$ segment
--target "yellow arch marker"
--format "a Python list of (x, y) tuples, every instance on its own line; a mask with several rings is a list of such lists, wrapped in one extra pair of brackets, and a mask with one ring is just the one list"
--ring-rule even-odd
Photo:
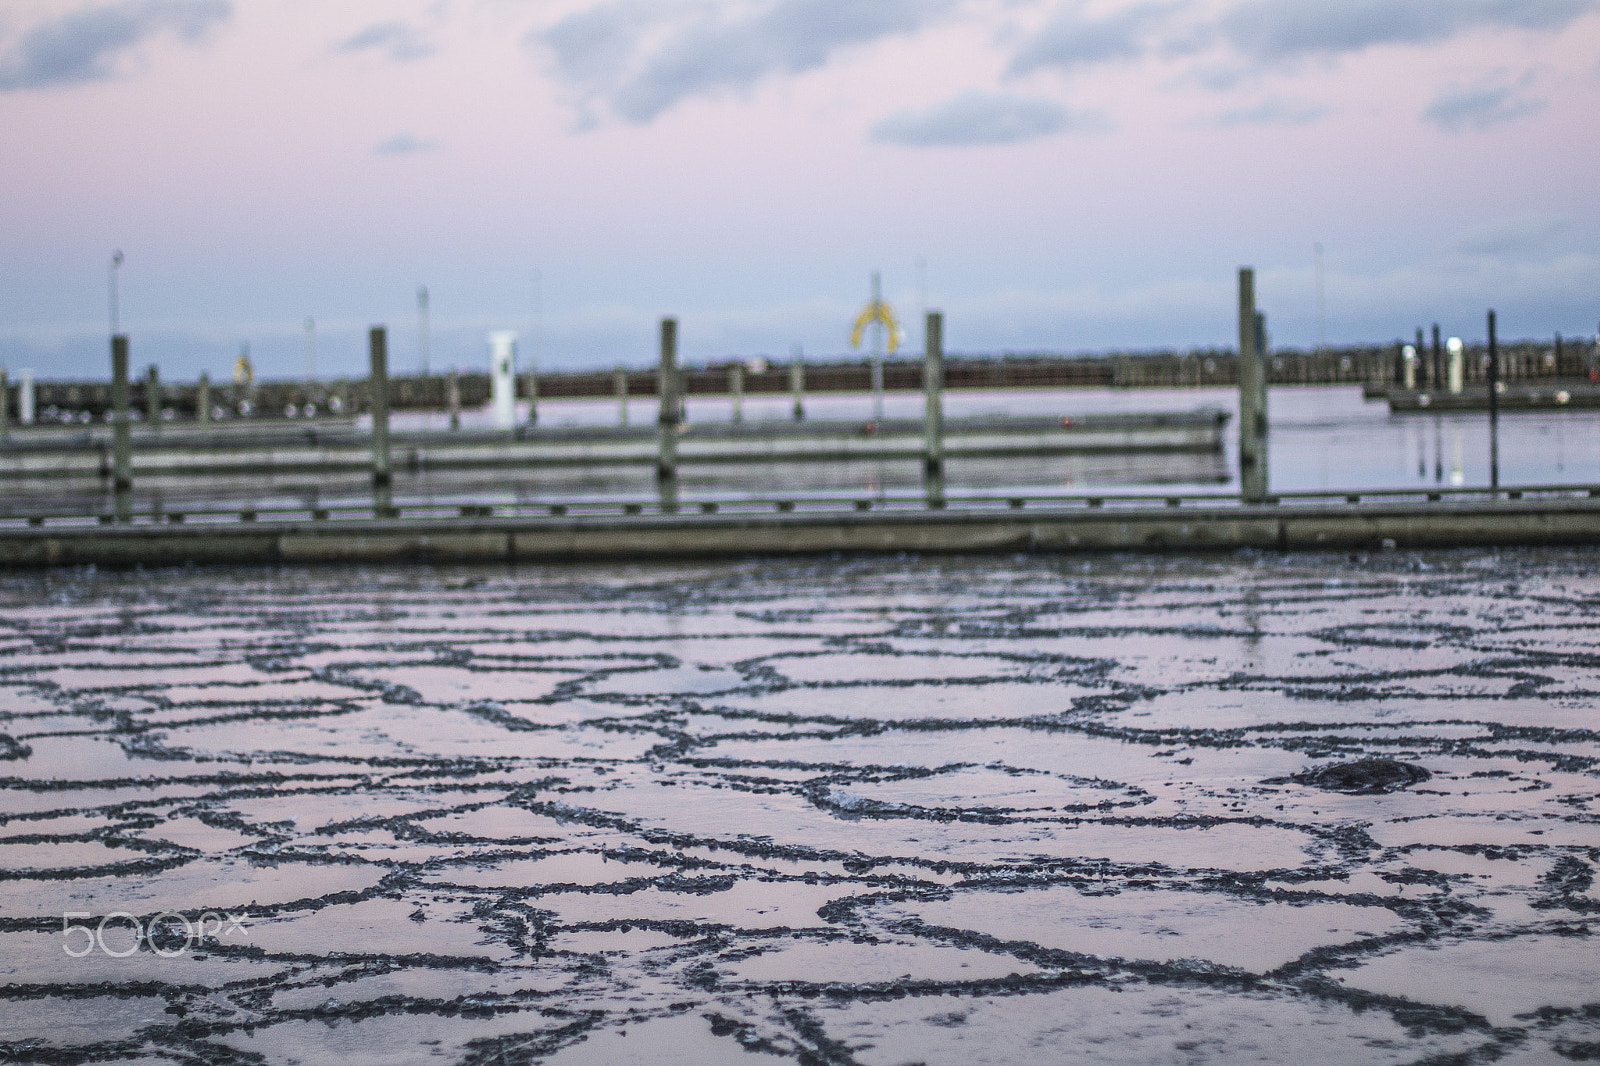
[(889, 353), (894, 353), (897, 348), (901, 331), (889, 305), (875, 296), (857, 316), (853, 325), (851, 337), (851, 348), (859, 347), (864, 329), (874, 322), (880, 323), (887, 329), (887, 345)]

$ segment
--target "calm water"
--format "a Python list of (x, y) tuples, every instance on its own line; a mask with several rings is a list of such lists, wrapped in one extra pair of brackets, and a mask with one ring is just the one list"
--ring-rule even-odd
[[(1600, 691), (1594, 671), (1600, 600), (1595, 551), (1291, 556), (748, 561), (717, 566), (87, 571), (0, 577), (0, 1050), (21, 1061), (686, 1064), (1557, 1062), (1590, 1058), (1600, 1042)], [(1381, 758), (1395, 792), (1341, 793), (1318, 770)]]
[[(1407, 488), (1430, 484), (1485, 486), (1489, 484), (1489, 442), (1486, 413), (1390, 415), (1386, 402), (1363, 400), (1360, 387), (1273, 387), (1269, 397), (1271, 485), (1283, 491), (1354, 488)], [(1600, 482), (1600, 411), (1516, 412), (1501, 416), (1499, 437), (1502, 484), (1584, 484)], [(1237, 412), (1236, 389), (1201, 389), (953, 391), (946, 395), (948, 417), (996, 414), (1053, 416), (1113, 412), (1187, 411), (1206, 406)], [(1166, 478), (1157, 463), (1134, 466), (1027, 460), (1006, 471), (986, 470), (966, 482), (978, 486), (997, 476), (1006, 484), (1104, 488), (1146, 483), (1189, 484), (1197, 488), (1213, 487), (1217, 477), (1237, 486), (1236, 422), (1230, 422), (1229, 446), (1220, 466), (1198, 468), (1168, 456)], [(618, 422), (615, 400), (542, 401), (542, 425), (604, 425)], [(808, 396), (808, 417), (867, 421), (873, 414), (869, 394)], [(788, 420), (791, 400), (784, 395), (745, 398), (746, 420)], [(728, 421), (732, 403), (721, 398), (691, 398), (686, 408), (690, 421)], [(884, 413), (891, 418), (920, 418), (922, 394), (888, 393)], [(632, 425), (649, 425), (657, 413), (653, 399), (636, 397), (629, 404)], [(444, 416), (397, 415), (396, 428), (446, 428)], [(475, 411), (470, 417), (486, 427), (488, 414)]]

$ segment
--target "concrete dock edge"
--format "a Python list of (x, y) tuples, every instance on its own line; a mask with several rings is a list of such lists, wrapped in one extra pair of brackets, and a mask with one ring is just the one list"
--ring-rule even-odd
[(1019, 511), (974, 510), (680, 514), (483, 519), (366, 519), (148, 524), (0, 530), (0, 566), (12, 569), (93, 564), (114, 567), (198, 564), (573, 561), (598, 561), (883, 552), (943, 553), (1124, 551), (1345, 550), (1600, 544), (1600, 498), (1426, 503), (1364, 503), (1336, 506), (1056, 507)]

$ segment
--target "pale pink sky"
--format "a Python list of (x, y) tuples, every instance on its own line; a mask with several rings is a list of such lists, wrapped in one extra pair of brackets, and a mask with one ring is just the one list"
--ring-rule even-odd
[(139, 362), (156, 359), (171, 376), (223, 371), (246, 340), (265, 374), (301, 373), (304, 317), (316, 316), (321, 369), (356, 369), (367, 323), (388, 322), (399, 365), (415, 358), (415, 287), (431, 289), (435, 364), (483, 362), (486, 328), (531, 329), (535, 269), (543, 295), (536, 354), (551, 367), (649, 361), (656, 317), (679, 314), (686, 357), (841, 352), (874, 268), (905, 319), (917, 318), (921, 259), (928, 303), (946, 310), (948, 345), (959, 350), (1067, 350), (1228, 343), (1235, 267), (1253, 263), (1276, 342), (1303, 346), (1316, 340), (1312, 244), (1325, 244), (1328, 339), (1388, 340), (1438, 319), (1447, 331), (1474, 337), (1494, 305), (1509, 335), (1592, 332), (1600, 315), (1600, 148), (1600, 0), (1166, 0), (1122, 4), (1055, 0), (442, 0), (412, 3), (359, 0), (9, 0), (0, 12), (1, 362), (56, 373), (103, 373), (107, 259), (121, 247), (122, 314)]

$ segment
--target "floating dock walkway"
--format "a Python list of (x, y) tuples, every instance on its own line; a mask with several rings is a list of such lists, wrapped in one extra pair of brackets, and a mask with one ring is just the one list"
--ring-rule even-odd
[[(134, 478), (153, 475), (272, 474), (371, 470), (372, 439), (349, 422), (321, 426), (169, 428), (133, 432), (130, 460)], [(1221, 453), (1228, 412), (1213, 407), (1187, 412), (1148, 414), (1105, 414), (1064, 417), (978, 417), (945, 420), (944, 450), (951, 457), (980, 457), (1102, 453)], [(510, 431), (442, 431), (389, 434), (394, 468), (413, 470), (568, 466), (655, 465), (659, 456), (659, 431), (653, 424), (634, 427), (596, 426), (519, 427)], [(925, 452), (924, 425), (919, 419), (876, 422), (785, 421), (681, 423), (677, 430), (677, 460), (685, 464), (746, 462), (917, 459)], [(46, 429), (0, 443), (0, 477), (111, 477), (113, 461), (109, 428)]]

